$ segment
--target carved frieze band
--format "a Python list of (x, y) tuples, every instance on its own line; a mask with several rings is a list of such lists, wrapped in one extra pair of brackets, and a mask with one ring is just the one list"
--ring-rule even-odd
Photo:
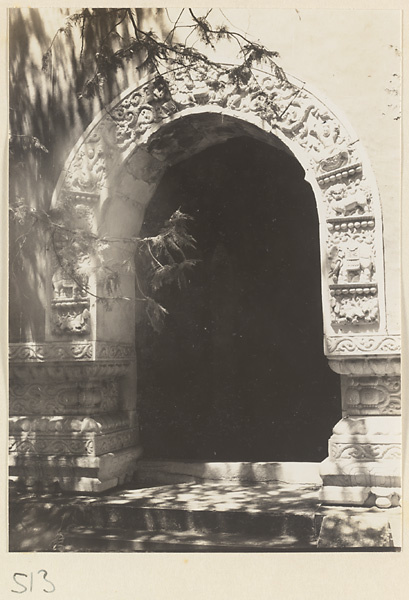
[(399, 459), (401, 456), (401, 444), (389, 443), (381, 444), (377, 443), (373, 444), (369, 443), (330, 443), (330, 459), (349, 459), (369, 461), (392, 459)]
[(395, 354), (399, 355), (401, 352), (401, 339), (399, 335), (361, 335), (360, 334), (347, 336), (325, 336), (325, 354), (334, 356), (338, 355), (367, 354), (385, 355), (390, 354)]
[(29, 454), (48, 455), (85, 455), (98, 456), (109, 452), (127, 448), (136, 444), (138, 439), (138, 432), (136, 428), (116, 432), (103, 434), (95, 434), (91, 433), (74, 435), (61, 434), (31, 433), (10, 436), (9, 447), (10, 454), (21, 454), (25, 455)]
[(58, 433), (63, 432), (76, 432), (87, 433), (89, 432), (102, 433), (125, 429), (129, 424), (129, 418), (126, 412), (119, 412), (106, 414), (88, 416), (80, 415), (72, 417), (54, 416), (37, 416), (33, 417), (23, 416), (12, 416), (9, 420), (9, 432), (18, 434), (29, 432), (54, 432)]
[(32, 343), (18, 343), (9, 345), (9, 359), (10, 363), (25, 362), (60, 361), (79, 361), (100, 360), (107, 359), (112, 360), (133, 359), (135, 356), (135, 349), (132, 344), (128, 344), (88, 341), (90, 342), (45, 342), (40, 344)]
[[(119, 401), (119, 387), (115, 380), (88, 383), (85, 379), (82, 383), (63, 382), (59, 383), (16, 383), (11, 380), (9, 392), (9, 409), (11, 415), (84, 415), (109, 412), (115, 411), (118, 407)], [(55, 429), (59, 428), (59, 423), (55, 422)]]

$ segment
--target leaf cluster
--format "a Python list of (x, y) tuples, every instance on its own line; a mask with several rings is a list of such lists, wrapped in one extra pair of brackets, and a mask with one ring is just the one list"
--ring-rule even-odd
[[(137, 72), (149, 72), (159, 75), (168, 62), (190, 68), (194, 68), (201, 64), (220, 66), (219, 62), (211, 59), (205, 54), (194, 48), (195, 42), (199, 41), (214, 52), (219, 41), (224, 40), (235, 43), (238, 49), (239, 64), (226, 69), (231, 81), (239, 85), (247, 83), (250, 78), (253, 64), (263, 61), (269, 64), (279, 77), (286, 77), (275, 61), (279, 54), (251, 40), (246, 36), (223, 25), (212, 26), (209, 20), (210, 9), (205, 15), (199, 15), (192, 9), (182, 9), (177, 20), (168, 35), (161, 38), (152, 30), (145, 30), (139, 23), (137, 10), (130, 8), (107, 9), (101, 8), (85, 8), (68, 17), (64, 26), (59, 29), (43, 57), (43, 70), (49, 71), (52, 59), (52, 52), (55, 41), (60, 34), (70, 35), (73, 27), (79, 27), (81, 32), (81, 51), (80, 62), (86, 72), (88, 39), (98, 40), (98, 48), (94, 55), (94, 72), (85, 82), (79, 96), (85, 98), (92, 98), (99, 94), (108, 78), (132, 60)], [(185, 28), (189, 31), (184, 43), (174, 40)], [(190, 16), (190, 23), (181, 25), (179, 22), (182, 14)], [(107, 33), (101, 35), (102, 30)]]
[[(188, 225), (193, 219), (178, 209), (167, 220), (157, 235), (125, 240), (98, 236), (86, 230), (66, 226), (65, 223), (74, 223), (73, 208), (69, 202), (47, 213), (30, 207), (19, 200), (9, 208), (10, 218), (25, 231), (16, 239), (19, 254), (22, 262), (24, 258), (24, 247), (29, 235), (34, 233), (35, 226), (40, 227), (42, 236), (48, 239), (59, 268), (66, 278), (75, 282), (83, 296), (91, 295), (109, 309), (114, 301), (131, 299), (118, 294), (121, 284), (121, 273), (134, 272), (138, 296), (135, 300), (144, 303), (146, 315), (151, 326), (158, 333), (162, 330), (167, 310), (154, 296), (162, 287), (174, 285), (181, 291), (188, 283), (188, 272), (194, 268), (198, 261), (188, 256), (187, 251), (196, 249), (196, 241), (188, 231)], [(106, 252), (110, 245), (126, 241), (134, 244), (137, 257), (137, 269), (131, 256), (114, 264), (105, 260)], [(96, 277), (104, 294), (98, 295), (91, 290), (90, 281), (92, 276)]]

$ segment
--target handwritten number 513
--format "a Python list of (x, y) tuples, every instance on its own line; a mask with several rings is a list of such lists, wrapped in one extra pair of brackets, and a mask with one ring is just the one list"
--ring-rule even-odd
[[(12, 589), (11, 591), (15, 593), (21, 594), (27, 592), (33, 592), (34, 589), (38, 589), (41, 584), (42, 586), (42, 591), (46, 593), (51, 593), (55, 591), (55, 587), (53, 583), (47, 578), (48, 574), (47, 570), (41, 569), (36, 573), (32, 572), (28, 573), (17, 573), (17, 572), (13, 574), (13, 579), (16, 585), (23, 589)], [(34, 581), (39, 579), (40, 577), (40, 582)]]

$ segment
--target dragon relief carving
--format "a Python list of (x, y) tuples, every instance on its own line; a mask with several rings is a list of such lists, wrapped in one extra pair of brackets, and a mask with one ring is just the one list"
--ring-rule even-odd
[(124, 151), (155, 124), (184, 109), (207, 104), (260, 116), (271, 125), (278, 128), (288, 137), (293, 138), (308, 151), (320, 170), (325, 173), (351, 163), (353, 153), (348, 145), (347, 136), (325, 107), (320, 107), (310, 94), (276, 74), (260, 74), (254, 70), (246, 84), (234, 82), (224, 67), (198, 65), (194, 68), (178, 68), (150, 81), (131, 93), (112, 108), (87, 138), (71, 164), (65, 182), (65, 188), (73, 191), (92, 192), (100, 190), (106, 181), (107, 163), (117, 151)]

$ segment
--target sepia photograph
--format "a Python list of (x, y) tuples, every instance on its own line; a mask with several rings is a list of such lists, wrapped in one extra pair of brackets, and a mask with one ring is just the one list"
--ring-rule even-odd
[[(16, 8), (8, 9), (9, 151), (8, 191), (9, 293), (8, 553), (267, 553), (400, 552), (402, 547), (401, 300), (401, 140), (402, 14), (400, 10), (257, 8)], [(14, 580), (15, 593), (28, 585), (25, 576)], [(42, 583), (44, 592), (55, 591), (45, 572)]]

